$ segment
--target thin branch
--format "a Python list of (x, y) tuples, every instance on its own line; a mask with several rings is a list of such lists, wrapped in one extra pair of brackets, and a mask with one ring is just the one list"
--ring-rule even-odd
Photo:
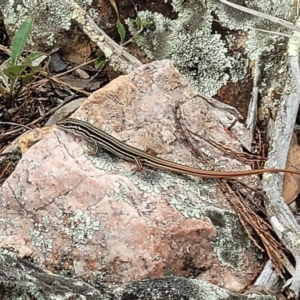
[(272, 16), (266, 14), (255, 10), (238, 5), (226, 0), (220, 0), (222, 3), (237, 9), (239, 10), (255, 16), (258, 17), (269, 20), (270, 21), (292, 30), (299, 31), (300, 33), (300, 27), (296, 26), (295, 24), (285, 20)]
[(85, 33), (90, 39), (91, 41), (95, 42), (98, 46), (103, 52), (105, 56), (108, 60), (109, 65), (116, 71), (126, 74), (143, 64), (136, 58), (127, 52), (124, 48), (120, 46), (115, 42), (100, 28), (97, 25), (87, 13), (76, 3), (72, 0), (59, 0), (60, 3), (70, 11), (71, 18), (76, 21), (78, 25), (80, 25)]

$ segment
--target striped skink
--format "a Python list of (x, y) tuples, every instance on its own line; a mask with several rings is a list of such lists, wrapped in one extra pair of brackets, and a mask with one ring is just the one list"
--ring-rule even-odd
[(133, 162), (137, 165), (137, 169), (140, 170), (145, 166), (156, 169), (160, 169), (170, 171), (175, 173), (191, 175), (206, 178), (213, 178), (217, 179), (226, 178), (230, 178), (261, 174), (266, 173), (290, 173), (300, 175), (300, 172), (284, 169), (261, 169), (241, 171), (222, 171), (204, 170), (183, 165), (159, 158), (139, 149), (126, 144), (115, 138), (109, 134), (93, 126), (86, 122), (70, 118), (59, 122), (58, 127), (81, 137), (95, 145), (96, 148), (101, 147), (111, 153), (127, 161)]

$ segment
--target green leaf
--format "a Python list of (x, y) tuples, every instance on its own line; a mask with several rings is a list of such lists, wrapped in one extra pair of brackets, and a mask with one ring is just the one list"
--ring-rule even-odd
[(25, 67), (25, 68), (32, 65), (33, 61), (42, 56), (44, 54), (40, 52), (34, 52), (27, 56), (25, 60), (21, 63), (21, 66)]
[(12, 43), (11, 63), (13, 66), (17, 64), (26, 44), (27, 40), (32, 29), (33, 23), (33, 18), (29, 18), (23, 23), (17, 31)]
[(118, 21), (119, 21), (119, 14), (117, 6), (115, 1), (113, 0), (109, 0), (115, 11), (116, 12)]
[(29, 56), (27, 57), (26, 58), (20, 65), (21, 66), (25, 68), (31, 65), (32, 61)]
[(118, 32), (120, 36), (121, 41), (119, 42), (122, 44), (123, 44), (126, 36), (126, 32), (125, 28), (120, 21), (117, 21), (117, 26)]
[(24, 86), (30, 82), (34, 75), (40, 71), (41, 69), (41, 67), (40, 66), (36, 66), (32, 68), (29, 73), (23, 76), (22, 75), (21, 85)]
[(151, 24), (151, 22), (149, 20), (145, 19), (141, 19), (141, 27), (144, 28)]
[(135, 38), (134, 36), (134, 41), (138, 42), (142, 44), (144, 41), (145, 40), (144, 37), (140, 36), (136, 36)]
[(105, 56), (101, 56), (97, 58), (94, 64), (94, 67), (97, 69), (101, 67), (106, 61), (106, 57)]
[(140, 17), (139, 16), (135, 18), (137, 19), (135, 21), (137, 26), (137, 30), (140, 31), (142, 28), (142, 21)]
[(31, 53), (27, 56), (31, 59), (31, 63), (32, 62), (43, 55), (45, 55), (41, 52), (32, 52), (34, 53)]
[(3, 70), (3, 73), (11, 80), (13, 80), (21, 75), (24, 71), (26, 67), (25, 68), (22, 66), (11, 66)]

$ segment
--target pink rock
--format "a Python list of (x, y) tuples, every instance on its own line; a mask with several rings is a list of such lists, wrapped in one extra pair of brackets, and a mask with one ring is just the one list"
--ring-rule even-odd
[[(169, 173), (145, 168), (140, 172), (133, 172), (134, 165), (103, 152), (94, 157), (88, 155), (86, 142), (62, 130), (54, 129), (49, 135), (26, 152), (14, 172), (1, 188), (0, 243), (22, 244), (32, 250), (34, 259), (52, 271), (61, 272), (71, 271), (74, 275), (92, 282), (99, 281), (105, 284), (126, 283), (135, 280), (172, 275), (204, 279), (235, 291), (241, 291), (258, 272), (260, 264), (242, 228), (234, 211), (221, 192), (216, 181)], [(175, 116), (175, 104), (179, 103), (181, 110), (181, 123), (192, 132), (196, 132), (199, 136), (191, 135), (191, 141), (210, 158), (221, 169), (245, 169), (244, 163), (235, 160), (200, 137), (217, 142), (235, 152), (241, 152), (241, 147), (237, 140), (224, 130), (224, 120), (231, 122), (226, 113), (219, 112), (221, 121), (216, 118), (216, 110), (202, 99), (172, 65), (168, 60), (145, 65), (126, 76), (121, 76), (91, 96), (76, 113), (76, 117), (94, 122), (95, 126), (107, 130), (120, 140), (144, 150), (148, 147), (156, 150), (162, 158), (196, 167), (203, 165), (201, 158), (197, 158)]]

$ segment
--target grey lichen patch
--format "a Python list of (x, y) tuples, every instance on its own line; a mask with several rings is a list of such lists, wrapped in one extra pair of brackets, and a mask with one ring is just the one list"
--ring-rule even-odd
[(183, 187), (180, 191), (176, 190), (172, 191), (169, 190), (169, 204), (175, 208), (186, 218), (201, 218), (205, 213), (204, 207), (217, 205), (213, 191), (217, 188), (217, 184), (215, 180), (204, 179), (198, 178), (191, 178), (186, 176), (186, 177), (177, 178), (176, 182)]
[[(95, 232), (100, 229), (100, 222), (98, 221), (92, 220), (92, 218), (83, 212), (79, 211), (73, 214), (68, 216), (64, 219), (64, 223), (59, 226), (57, 226), (56, 231), (68, 237), (68, 241), (71, 246), (76, 246), (79, 244), (86, 244), (91, 241), (93, 237)], [(27, 233), (31, 236), (32, 240), (32, 244), (38, 248), (42, 253), (51, 252), (53, 247), (53, 239), (48, 237), (51, 230), (51, 222), (48, 217), (43, 217), (40, 223), (35, 223), (33, 228), (30, 228)]]
[(79, 279), (76, 279), (65, 276), (61, 276), (52, 273), (28, 261), (22, 260), (17, 260), (9, 256), (0, 254), (0, 263), (1, 273), (0, 278), (3, 290), (6, 292), (2, 294), (2, 300), (6, 300), (37, 299), (41, 300), (50, 299), (60, 300), (79, 299), (97, 299), (101, 300), (112, 299), (121, 299), (121, 297), (117, 298), (111, 297), (110, 289), (103, 286), (100, 291)]
[(146, 193), (153, 193), (160, 194), (168, 190), (171, 186), (175, 184), (176, 179), (176, 175), (161, 171), (158, 170), (156, 171), (145, 168), (142, 172), (131, 172), (131, 174), (128, 174), (131, 181), (142, 191)]
[[(193, 86), (211, 95), (213, 94), (230, 79), (231, 75), (227, 70), (232, 70), (232, 80), (239, 78), (235, 71), (237, 69), (235, 60), (231, 57), (226, 57), (228, 56), (224, 41), (222, 41), (219, 34), (211, 34), (209, 24), (212, 17), (201, 18), (203, 21), (202, 27), (194, 30), (190, 30), (190, 25), (187, 19), (195, 21), (195, 15), (186, 14), (182, 19), (176, 20), (165, 19), (162, 15), (146, 11), (138, 13), (140, 18), (146, 20), (150, 24), (146, 29), (142, 38), (137, 40), (138, 45), (143, 49), (150, 58), (161, 59), (167, 58), (172, 60), (178, 69), (188, 77)], [(130, 30), (133, 34), (135, 31), (132, 21), (127, 21)], [(196, 27), (195, 23), (192, 27)]]
[(27, 232), (31, 237), (31, 240), (32, 244), (36, 247), (43, 253), (51, 252), (53, 247), (53, 239), (52, 239), (48, 237), (47, 236), (50, 230), (50, 221), (47, 217), (43, 217), (40, 223), (34, 223), (34, 227), (29, 229)]
[[(179, 70), (188, 77), (193, 86), (207, 94), (212, 95), (229, 80), (235, 82), (244, 79), (247, 71), (248, 58), (253, 60), (258, 59), (261, 53), (266, 50), (270, 51), (278, 36), (259, 32), (253, 28), (259, 28), (273, 30), (278, 30), (278, 26), (274, 25), (267, 21), (255, 17), (223, 4), (216, 0), (211, 0), (203, 2), (192, 0), (187, 1), (179, 0), (173, 0), (172, 5), (178, 16), (176, 20), (171, 20), (162, 16), (161, 14), (144, 11), (139, 12), (139, 16), (145, 25), (144, 29), (137, 39), (137, 43), (151, 59), (171, 59)], [(273, 1), (271, 6), (265, 1), (246, 1), (245, 5), (256, 10), (286, 19), (292, 19), (291, 11), (295, 11), (291, 2)], [(215, 21), (235, 32), (242, 29), (249, 34), (247, 46), (244, 53), (231, 51), (229, 37), (234, 38), (234, 33), (223, 36), (212, 30)], [(138, 30), (134, 20), (125, 20), (132, 34), (136, 34)]]
[(122, 161), (119, 157), (114, 157), (109, 154), (104, 150), (101, 149), (97, 154), (98, 155), (91, 155), (90, 151), (92, 150), (88, 147), (84, 147), (85, 154), (92, 162), (95, 166), (96, 167), (102, 170), (109, 171), (109, 172), (114, 171), (120, 171), (124, 169), (117, 163)]
[(167, 300), (190, 299), (229, 300), (242, 300), (253, 299), (270, 300), (275, 298), (269, 295), (263, 295), (261, 296), (256, 294), (253, 298), (249, 295), (235, 294), (234, 293), (205, 281), (194, 279), (190, 279), (179, 277), (164, 277), (155, 279), (132, 282), (125, 287), (124, 295), (123, 298), (130, 299), (162, 299)]
[(128, 202), (128, 193), (127, 186), (125, 184), (121, 183), (120, 183), (119, 187), (115, 191), (116, 200), (120, 202)]
[[(7, 235), (11, 235), (16, 234), (16, 228), (18, 228), (22, 226), (18, 223), (20, 222), (13, 222), (12, 219), (4, 217), (1, 217), (0, 220), (0, 224), (1, 228), (7, 232)], [(0, 241), (1, 243), (1, 238)]]
[(91, 0), (76, 0), (75, 2), (80, 5), (82, 6), (85, 5), (91, 5), (93, 1)]
[(100, 230), (100, 222), (98, 221), (92, 220), (92, 218), (83, 212), (79, 211), (72, 215), (67, 218), (67, 222), (65, 226), (61, 226), (59, 230), (67, 236), (71, 246), (77, 246), (80, 244), (84, 245), (91, 241), (96, 231)]
[(217, 235), (214, 240), (212, 244), (214, 251), (217, 255), (220, 261), (223, 265), (231, 267), (236, 270), (239, 270), (243, 263), (242, 259), (245, 249), (245, 248), (249, 248), (251, 244), (249, 239), (242, 227), (235, 213), (227, 211), (215, 208), (213, 209), (206, 209), (205, 213), (211, 220), (217, 230)]
[(184, 175), (180, 175), (158, 170), (154, 171), (155, 170), (143, 170), (143, 173), (136, 172), (130, 174), (129, 179), (142, 191), (149, 194), (153, 193), (162, 195), (163, 197), (165, 194), (170, 206), (174, 207), (178, 210), (186, 217), (196, 217), (200, 218), (202, 214), (201, 208), (199, 208), (199, 201), (203, 201), (206, 203), (215, 203), (211, 191), (215, 187), (216, 183), (214, 180), (203, 179)]
[(178, 194), (173, 196), (169, 201), (169, 204), (174, 207), (179, 211), (180, 211), (182, 215), (186, 218), (196, 218), (200, 219), (204, 214), (204, 210), (201, 206), (197, 205), (190, 201), (190, 198), (183, 194), (179, 193)]
[(93, 20), (94, 20), (99, 17), (99, 11), (94, 8), (90, 8), (92, 9), (89, 9), (89, 14)]
[[(23, 22), (29, 18), (29, 16), (34, 16), (35, 20), (35, 23), (31, 34), (40, 38), (38, 39), (44, 39), (48, 45), (52, 45), (54, 43), (55, 39), (54, 31), (57, 29), (69, 29), (71, 24), (70, 15), (67, 9), (57, 0), (50, 1), (48, 0), (40, 0), (20, 1), (22, 2), (4, 0), (6, 1), (1, 1), (0, 8), (2, 13), (5, 17), (5, 24), (12, 30), (10, 31), (15, 31)], [(29, 44), (33, 44), (33, 40), (29, 40)], [(88, 1), (81, 1), (84, 2), (90, 2)], [(14, 2), (18, 3), (13, 4)]]

